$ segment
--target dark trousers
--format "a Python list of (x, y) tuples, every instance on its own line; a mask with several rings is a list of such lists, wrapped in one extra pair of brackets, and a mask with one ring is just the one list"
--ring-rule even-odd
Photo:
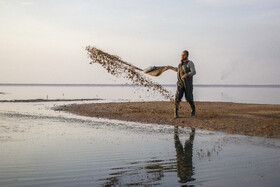
[(177, 89), (175, 97), (175, 102), (174, 111), (177, 112), (179, 108), (179, 106), (184, 94), (185, 94), (185, 97), (187, 101), (190, 105), (193, 111), (195, 110), (195, 107), (193, 99), (193, 85), (191, 84), (187, 84), (183, 86), (177, 85)]

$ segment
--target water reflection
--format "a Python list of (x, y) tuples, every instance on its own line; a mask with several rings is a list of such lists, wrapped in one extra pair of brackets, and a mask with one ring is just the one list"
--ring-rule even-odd
[(167, 172), (176, 172), (176, 170), (175, 159), (166, 160), (162, 160), (152, 159), (148, 161), (140, 161), (127, 163), (127, 166), (124, 167), (114, 168), (111, 169), (112, 173), (109, 173), (110, 177), (104, 179), (100, 179), (100, 181), (104, 181), (105, 182), (101, 185), (104, 186), (150, 186), (159, 185), (163, 184), (161, 182), (163, 178)]
[(193, 177), (194, 173), (193, 160), (193, 143), (195, 135), (195, 129), (193, 128), (192, 127), (191, 132), (189, 137), (190, 138), (186, 140), (184, 146), (183, 145), (180, 140), (179, 137), (178, 127), (177, 125), (174, 129), (174, 139), (176, 152), (177, 168), (177, 175), (179, 178), (179, 182), (182, 183), (186, 183), (190, 181), (194, 181), (196, 179), (194, 178)]
[(132, 185), (140, 186), (161, 185), (164, 177), (169, 173), (176, 173), (179, 179), (178, 183), (185, 183), (196, 180), (193, 177), (194, 173), (193, 158), (193, 143), (195, 135), (195, 129), (191, 129), (191, 132), (188, 139), (185, 141), (184, 146), (181, 142), (179, 136), (179, 130), (177, 126), (174, 129), (174, 141), (176, 153), (176, 158), (165, 160), (154, 158), (150, 158), (149, 160), (145, 160), (125, 163), (125, 166), (121, 167), (111, 168), (111, 172), (109, 173), (109, 177), (98, 180), (103, 183), (102, 186), (121, 186), (123, 185), (128, 186)]

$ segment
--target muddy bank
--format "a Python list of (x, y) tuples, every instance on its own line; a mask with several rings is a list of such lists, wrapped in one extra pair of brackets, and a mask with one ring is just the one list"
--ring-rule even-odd
[(165, 102), (140, 102), (118, 103), (87, 104), (62, 106), (57, 109), (85, 116), (131, 121), (144, 123), (159, 124), (176, 125), (180, 126), (198, 128), (210, 130), (241, 134), (252, 136), (263, 136), (267, 137), (280, 138), (280, 105), (248, 104), (213, 102), (196, 102), (197, 110), (197, 114), (194, 118), (190, 116), (190, 108), (187, 102), (181, 102), (181, 108), (179, 112), (179, 118), (175, 119), (173, 117), (173, 103), (167, 101)]

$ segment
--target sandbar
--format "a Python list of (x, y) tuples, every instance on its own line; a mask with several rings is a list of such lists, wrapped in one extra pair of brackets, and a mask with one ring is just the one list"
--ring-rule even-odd
[(221, 131), (229, 133), (246, 135), (251, 136), (260, 136), (274, 138), (280, 138), (280, 105), (256, 104), (246, 104), (226, 102), (196, 102), (197, 111), (195, 116), (190, 116), (190, 108), (187, 102), (181, 102), (179, 114), (179, 118), (174, 119), (173, 114), (173, 102), (169, 101), (160, 101), (156, 102), (135, 102), (113, 103), (76, 104), (60, 106), (55, 110), (67, 111), (78, 115), (119, 120), (153, 124), (161, 124), (177, 126), (188, 127), (217, 131)]

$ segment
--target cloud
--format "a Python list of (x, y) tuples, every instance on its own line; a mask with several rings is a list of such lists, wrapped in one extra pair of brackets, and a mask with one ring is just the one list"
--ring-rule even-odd
[(35, 3), (32, 1), (27, 1), (23, 0), (25, 1), (19, 1), (19, 4), (27, 6), (32, 5)]
[(279, 0), (244, 0), (209, 0), (195, 0), (198, 2), (205, 5), (219, 7), (239, 6), (256, 6), (265, 7), (270, 6), (268, 7), (273, 7), (278, 5), (278, 6), (280, 5)]
[(226, 1), (222, 0), (198, 0), (196, 1), (202, 4), (213, 6), (229, 6), (236, 5), (238, 2), (239, 1), (229, 0)]

